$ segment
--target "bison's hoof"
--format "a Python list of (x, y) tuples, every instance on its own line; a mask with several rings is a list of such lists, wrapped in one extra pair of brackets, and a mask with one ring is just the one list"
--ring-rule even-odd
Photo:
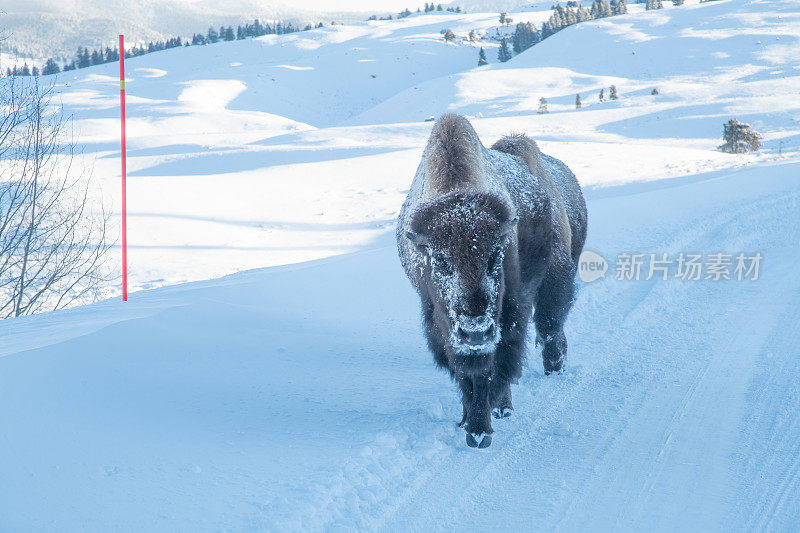
[(492, 410), (492, 414), (495, 419), (500, 419), (509, 417), (513, 414), (513, 409), (508, 407), (502, 408), (495, 408)]
[(481, 434), (477, 435), (468, 433), (466, 435), (466, 441), (468, 446), (474, 448), (485, 448), (489, 447), (492, 441), (491, 435), (487, 434)]

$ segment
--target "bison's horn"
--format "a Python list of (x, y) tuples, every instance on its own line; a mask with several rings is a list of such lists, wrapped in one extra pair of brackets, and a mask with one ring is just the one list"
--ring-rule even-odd
[(413, 243), (419, 246), (429, 246), (429, 241), (427, 236), (415, 232), (407, 231), (406, 234), (407, 238)]
[(508, 234), (513, 231), (516, 227), (518, 222), (518, 217), (514, 217), (514, 218), (507, 221), (502, 225), (501, 230), (501, 235), (504, 236)]

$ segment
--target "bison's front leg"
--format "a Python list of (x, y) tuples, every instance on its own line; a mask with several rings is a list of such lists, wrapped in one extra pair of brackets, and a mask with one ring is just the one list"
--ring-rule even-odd
[(458, 425), (463, 428), (467, 422), (469, 410), (472, 403), (472, 381), (470, 377), (461, 375), (456, 379), (460, 389), (462, 405), (462, 418)]
[(537, 333), (537, 343), (543, 346), (542, 355), (545, 374), (562, 371), (563, 365), (567, 352), (567, 340), (563, 330), (564, 323), (573, 303), (574, 295), (574, 284), (575, 268), (570, 266), (564, 266), (560, 270), (556, 269), (548, 275), (542, 283), (538, 292), (534, 316)]
[(491, 426), (490, 384), (489, 378), (480, 375), (462, 378), (471, 384), (471, 393), (467, 401), (467, 397), (463, 395), (466, 384), (462, 385), (462, 400), (464, 401), (466, 441), (470, 447), (486, 448), (491, 444), (493, 431)]
[(509, 381), (499, 377), (495, 377), (491, 385), (490, 398), (492, 409), (492, 415), (498, 419), (510, 417), (513, 411), (512, 399)]

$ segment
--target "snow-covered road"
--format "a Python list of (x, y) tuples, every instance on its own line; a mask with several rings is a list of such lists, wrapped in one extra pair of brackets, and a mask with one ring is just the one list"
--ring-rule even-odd
[(30, 350), (5, 349), (0, 360), (0, 453), (3, 484), (0, 523), (6, 530), (73, 530), (324, 529), (449, 530), (467, 525), (507, 529), (638, 530), (662, 527), (699, 530), (791, 529), (800, 515), (800, 427), (795, 413), (800, 409), (800, 342), (796, 304), (800, 291), (797, 213), (800, 191), (792, 164), (652, 183), (648, 190), (633, 186), (588, 191), (591, 226), (588, 247), (610, 258), (621, 251), (672, 254), (701, 250), (761, 252), (764, 258), (758, 281), (617, 281), (610, 270), (605, 279), (583, 286), (569, 323), (570, 359), (565, 375), (545, 377), (535, 352), (515, 393), (515, 416), (495, 423), (495, 441), (485, 452), (467, 448), (456, 424), (460, 410), (454, 386), (433, 366), (420, 332), (415, 297), (403, 276), (391, 242), (375, 250), (302, 265), (249, 272), (216, 280), (134, 294), (128, 306), (113, 302), (0, 324), (10, 346), (37, 338), (41, 346)]
[[(800, 275), (800, 103), (800, 70), (789, 61), (800, 53), (800, 16), (791, 0), (688, 2), (653, 12), (631, 3), (631, 14), (573, 25), (503, 64), (496, 63), (497, 14), (429, 14), (150, 54), (129, 60), (129, 192), (132, 295), (127, 305), (114, 299), (61, 312), (0, 321), (0, 531), (459, 530), (680, 531), (796, 530), (800, 519)], [(582, 284), (567, 326), (569, 356), (565, 373), (545, 377), (534, 346), (514, 395), (515, 415), (495, 423), (492, 447), (479, 451), (465, 446), (456, 387), (435, 367), (421, 335), (418, 302), (396, 258), (393, 225), (430, 130), (425, 118), (448, 110), (469, 115), (485, 145), (510, 131), (526, 132), (574, 170), (584, 188), (590, 217), (587, 247), (611, 263), (604, 279)], [(75, 117), (83, 164), (94, 165), (94, 189), (118, 206), (117, 66), (109, 63), (59, 77), (58, 98)], [(615, 280), (619, 254), (733, 254), (762, 256), (758, 280), (678, 280), (674, 263), (668, 279), (632, 280)], [(765, 134), (759, 154), (731, 155), (716, 151), (723, 122), (735, 116)], [(549, 17), (548, 3), (512, 17), (539, 23)], [(620, 99), (600, 102), (597, 93), (615, 83)], [(486, 47), (491, 65), (475, 68), (478, 47)], [(459, 39), (446, 44), (438, 32), (451, 27)], [(550, 113), (536, 113), (542, 96), (549, 100)]]

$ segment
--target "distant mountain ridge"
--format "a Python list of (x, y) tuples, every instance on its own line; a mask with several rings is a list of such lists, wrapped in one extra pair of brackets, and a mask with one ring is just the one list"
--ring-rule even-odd
[(371, 13), (391, 12), (420, 7), (412, 0), (377, 0), (369, 2), (350, 0), (335, 3), (325, 0), (292, 1), (233, 0), (222, 3), (209, 0), (138, 0), (134, 3), (121, 0), (0, 0), (0, 36), (6, 39), (1, 43), (3, 52), (22, 57), (42, 60), (47, 57), (71, 57), (79, 46), (94, 48), (113, 44), (118, 33), (124, 33), (130, 42), (163, 40), (172, 36), (190, 37), (193, 33), (206, 31), (210, 27), (238, 25), (254, 19), (290, 21), (300, 25), (322, 21), (326, 23), (333, 21), (344, 23), (362, 20)]

